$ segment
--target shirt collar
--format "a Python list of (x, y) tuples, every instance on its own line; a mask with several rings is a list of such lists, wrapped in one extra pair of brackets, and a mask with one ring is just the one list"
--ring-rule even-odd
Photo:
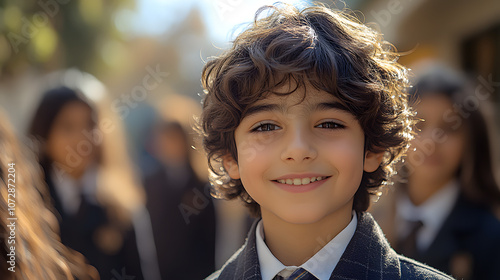
[[(459, 194), (459, 186), (458, 181), (453, 180), (422, 204), (416, 207), (411, 201), (407, 195), (403, 195), (397, 200), (396, 205), (397, 209), (396, 213), (400, 220), (409, 221), (422, 221), (424, 225), (417, 240), (417, 244), (420, 249), (425, 249), (432, 241), (446, 218), (451, 212)], [(404, 236), (406, 227), (404, 223), (400, 223), (398, 229), (399, 235)]]
[[(357, 219), (356, 212), (353, 210), (351, 222), (336, 236), (331, 240), (319, 251), (312, 257), (300, 266), (320, 280), (329, 279), (331, 275), (352, 237), (353, 236), (357, 226)], [(293, 266), (285, 266), (273, 255), (265, 243), (264, 238), (264, 234), (262, 220), (257, 224), (256, 233), (256, 240), (257, 252), (259, 260), (262, 279), (265, 280), (272, 280), (274, 276), (284, 269), (286, 269), (292, 272), (299, 267)]]
[(55, 168), (52, 168), (51, 173), (52, 182), (56, 192), (60, 198), (61, 203), (64, 210), (65, 211), (70, 214), (74, 214), (77, 212), (81, 202), (80, 194), (83, 194), (91, 202), (97, 205), (97, 201), (95, 197), (97, 189), (97, 175), (98, 171), (97, 166), (91, 164), (85, 171), (81, 178), (77, 180), (73, 178), (64, 172)]

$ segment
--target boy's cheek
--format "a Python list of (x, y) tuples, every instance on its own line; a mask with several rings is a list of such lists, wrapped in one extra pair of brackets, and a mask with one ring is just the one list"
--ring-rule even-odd
[(254, 160), (257, 154), (256, 153), (256, 148), (248, 143), (249, 142), (244, 141), (239, 145), (237, 145), (238, 153), (238, 157), (240, 161), (250, 162)]
[(320, 148), (322, 150), (331, 157), (337, 158), (341, 158), (344, 160), (352, 161), (358, 159), (363, 161), (364, 153), (364, 148), (363, 143), (355, 139), (348, 138), (338, 141), (332, 141), (325, 145)]
[(265, 152), (265, 150), (269, 148), (273, 141), (272, 137), (265, 136), (263, 133), (252, 135), (243, 139), (236, 138), (237, 143), (238, 157), (240, 161), (253, 162), (260, 154)]

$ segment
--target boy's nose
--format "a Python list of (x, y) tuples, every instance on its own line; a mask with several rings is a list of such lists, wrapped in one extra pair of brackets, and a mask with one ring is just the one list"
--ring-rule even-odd
[(313, 159), (317, 157), (317, 152), (311, 143), (312, 139), (305, 133), (301, 131), (295, 131), (289, 135), (287, 141), (284, 145), (281, 156), (282, 160), (289, 162), (301, 162), (305, 160), (309, 160)]

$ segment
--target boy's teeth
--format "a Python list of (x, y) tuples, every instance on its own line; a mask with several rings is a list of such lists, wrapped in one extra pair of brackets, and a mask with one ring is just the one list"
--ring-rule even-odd
[(277, 180), (279, 183), (293, 185), (301, 185), (308, 184), (313, 182), (318, 181), (325, 179), (325, 177), (311, 177), (309, 178), (305, 178), (299, 179), (301, 178), (289, 179), (283, 179)]

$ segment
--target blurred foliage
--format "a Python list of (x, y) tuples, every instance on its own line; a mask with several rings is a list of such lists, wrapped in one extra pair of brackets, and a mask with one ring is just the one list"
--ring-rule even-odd
[(114, 22), (114, 16), (117, 11), (134, 8), (134, 0), (0, 0), (0, 77), (6, 78), (18, 75), (31, 68), (44, 72), (61, 68), (74, 67), (98, 75), (117, 67), (116, 60), (109, 60), (106, 56), (120, 51), (120, 47), (123, 43), (123, 35), (116, 28)]

